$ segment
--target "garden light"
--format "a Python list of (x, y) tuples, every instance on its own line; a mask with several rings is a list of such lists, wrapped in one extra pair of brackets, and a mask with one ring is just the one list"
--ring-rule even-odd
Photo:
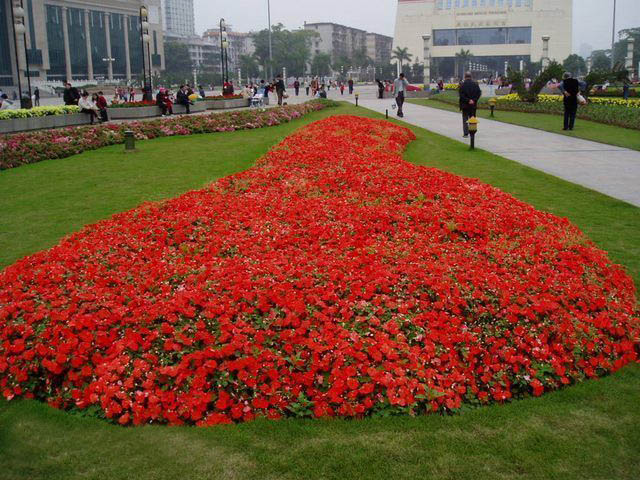
[(470, 149), (473, 150), (475, 149), (475, 134), (477, 133), (478, 127), (478, 119), (475, 117), (471, 117), (468, 121), (468, 126), (471, 139), (471, 142)]
[(497, 101), (495, 97), (491, 97), (488, 101), (488, 103), (490, 107), (491, 113), (491, 117), (494, 117), (494, 110), (497, 103)]
[(135, 151), (135, 136), (133, 131), (129, 130), (128, 130), (124, 132), (125, 140), (125, 153), (130, 153)]
[(357, 91), (355, 94), (356, 108), (358, 105), (359, 95), (360, 95)]

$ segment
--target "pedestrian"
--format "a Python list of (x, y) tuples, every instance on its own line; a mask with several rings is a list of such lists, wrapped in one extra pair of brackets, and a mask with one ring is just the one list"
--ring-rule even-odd
[(103, 122), (108, 122), (107, 101), (102, 91), (99, 91), (96, 97), (97, 97), (95, 101), (97, 107), (100, 113), (100, 117)]
[(184, 106), (186, 110), (186, 114), (190, 114), (190, 103), (187, 86), (183, 85), (181, 85), (177, 93), (177, 103)]
[(167, 115), (173, 115), (172, 105), (173, 105), (169, 97), (168, 91), (164, 88), (160, 88), (158, 93), (156, 96), (156, 102), (157, 106), (161, 109), (161, 113), (163, 117)]
[(0, 110), (8, 110), (13, 109), (13, 104), (9, 99), (7, 94), (3, 93), (0, 96)]
[(278, 105), (282, 105), (285, 88), (284, 82), (282, 78), (282, 75), (278, 75), (275, 83), (275, 87), (278, 100)]
[(308, 81), (305, 77), (304, 83), (303, 84), (306, 92), (306, 96), (309, 96), (310, 88), (310, 86)]
[(578, 107), (578, 97), (580, 89), (578, 80), (574, 78), (570, 72), (565, 72), (563, 76), (563, 80), (561, 84), (560, 89), (563, 94), (564, 112), (564, 123), (563, 130), (566, 131), (568, 130), (573, 131)]
[(623, 98), (624, 100), (628, 100), (629, 98), (630, 90), (629, 81), (628, 79), (624, 79), (623, 82)]
[(354, 82), (352, 78), (349, 78), (348, 82), (349, 94), (353, 94)]
[(383, 100), (385, 87), (383, 83), (380, 79), (376, 79), (376, 82), (378, 86), (378, 98)]
[(78, 102), (78, 106), (80, 107), (82, 113), (90, 115), (90, 122), (92, 126), (98, 117), (99, 112), (98, 108), (92, 99), (89, 98), (88, 92), (84, 91), (81, 97)]
[(401, 118), (404, 117), (403, 110), (403, 106), (405, 99), (405, 92), (409, 82), (405, 78), (404, 73), (400, 73), (399, 77), (394, 81), (394, 89), (397, 107), (397, 116)]
[(40, 91), (38, 87), (35, 87), (34, 94), (34, 102), (35, 106), (40, 106)]
[(459, 93), (459, 107), (462, 112), (463, 124), (463, 136), (467, 138), (469, 134), (468, 121), (469, 119), (476, 116), (477, 104), (482, 94), (480, 87), (477, 82), (473, 80), (471, 72), (466, 72), (464, 76), (464, 81), (460, 84)]
[(295, 94), (297, 97), (299, 94), (300, 87), (300, 83), (297, 77), (296, 77), (294, 82), (294, 86)]
[(80, 99), (80, 95), (76, 87), (72, 87), (71, 83), (66, 82), (63, 97), (64, 104), (68, 106), (78, 105)]
[(203, 86), (201, 85), (199, 85), (199, 93), (200, 97), (204, 99), (206, 97), (206, 93)]

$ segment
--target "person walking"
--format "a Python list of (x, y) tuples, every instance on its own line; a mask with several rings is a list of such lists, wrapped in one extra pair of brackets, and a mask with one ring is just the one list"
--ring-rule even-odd
[(404, 117), (403, 110), (403, 106), (405, 99), (405, 94), (408, 83), (405, 77), (404, 73), (400, 73), (399, 77), (394, 81), (394, 88), (395, 96), (397, 107), (397, 116), (401, 118)]
[(294, 88), (296, 97), (297, 96), (299, 96), (300, 84), (300, 83), (297, 77), (296, 76), (294, 83)]
[(339, 87), (341, 95), (344, 95), (345, 86), (343, 82), (340, 82), (340, 87)]
[(304, 81), (304, 87), (306, 92), (306, 96), (309, 96), (310, 87), (309, 82), (306, 78)]
[(275, 83), (275, 87), (278, 100), (278, 104), (280, 107), (283, 103), (283, 98), (285, 90), (285, 85), (281, 75), (279, 74)]
[(564, 123), (563, 130), (565, 131), (574, 129), (575, 122), (578, 106), (578, 96), (580, 89), (578, 80), (574, 78), (570, 72), (564, 72), (563, 79), (560, 89), (563, 93), (564, 113)]
[(35, 106), (40, 106), (40, 91), (38, 87), (35, 87), (34, 94), (34, 102)]
[(630, 89), (629, 80), (625, 78), (623, 81), (623, 98), (625, 101), (629, 99)]
[(477, 104), (482, 94), (480, 87), (477, 82), (473, 80), (471, 72), (466, 72), (464, 76), (464, 80), (460, 86), (459, 91), (459, 105), (462, 112), (463, 124), (463, 136), (468, 137), (469, 133), (468, 120), (472, 117), (476, 117)]
[(378, 86), (378, 98), (383, 100), (384, 96), (385, 87), (383, 83), (380, 79), (376, 79), (376, 82)]
[(354, 82), (352, 78), (349, 78), (348, 82), (349, 94), (353, 94)]

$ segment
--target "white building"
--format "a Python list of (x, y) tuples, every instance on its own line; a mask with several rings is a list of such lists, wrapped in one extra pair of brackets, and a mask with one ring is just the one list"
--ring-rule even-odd
[(186, 38), (195, 36), (195, 22), (194, 5), (193, 0), (162, 0), (163, 23), (165, 30), (165, 36), (169, 37)]
[[(460, 73), (460, 67), (456, 61), (456, 54), (463, 49), (471, 52), (472, 62), (495, 74), (504, 72), (506, 64), (513, 68), (519, 68), (521, 62), (539, 62), (543, 57), (561, 62), (572, 53), (572, 0), (398, 0), (394, 47), (408, 48), (413, 57), (423, 59), (426, 53), (431, 59), (431, 76), (450, 77)], [(543, 37), (548, 38), (548, 53), (545, 54)]]

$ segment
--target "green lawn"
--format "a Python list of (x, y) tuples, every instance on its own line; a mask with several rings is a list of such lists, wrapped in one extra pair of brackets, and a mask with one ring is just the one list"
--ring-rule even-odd
[[(608, 378), (589, 382), (535, 399), (520, 400), (509, 405), (478, 409), (455, 417), (388, 418), (359, 421), (261, 421), (242, 425), (207, 429), (154, 427), (122, 428), (94, 419), (57, 411), (35, 401), (0, 402), (0, 479), (299, 479), (389, 478), (480, 479), (637, 479), (640, 475), (640, 367), (635, 364)], [(53, 245), (63, 236), (87, 224), (147, 201), (170, 197), (250, 166), (260, 154), (299, 126), (335, 114), (354, 113), (374, 117), (381, 117), (365, 109), (345, 105), (317, 113), (286, 125), (260, 130), (162, 139), (139, 143), (140, 153), (125, 157), (119, 145), (61, 160), (48, 161), (0, 173), (0, 261), (4, 266), (25, 254)], [(640, 209), (482, 151), (470, 152), (464, 144), (412, 127), (418, 138), (406, 151), (406, 158), (419, 164), (434, 166), (491, 183), (544, 210), (568, 217), (617, 261), (625, 265), (640, 285)]]
[[(576, 119), (576, 128), (572, 131), (562, 131), (563, 121), (562, 116), (549, 114), (535, 113), (527, 113), (511, 111), (501, 111), (498, 104), (494, 118), (490, 118), (490, 110), (477, 110), (478, 117), (542, 130), (550, 132), (594, 141), (636, 150), (640, 150), (640, 131), (580, 119)], [(446, 102), (433, 99), (409, 99), (408, 102), (449, 111), (460, 112), (457, 104), (448, 103), (452, 100), (457, 99), (457, 94), (453, 97), (450, 93), (440, 94), (446, 98)]]

